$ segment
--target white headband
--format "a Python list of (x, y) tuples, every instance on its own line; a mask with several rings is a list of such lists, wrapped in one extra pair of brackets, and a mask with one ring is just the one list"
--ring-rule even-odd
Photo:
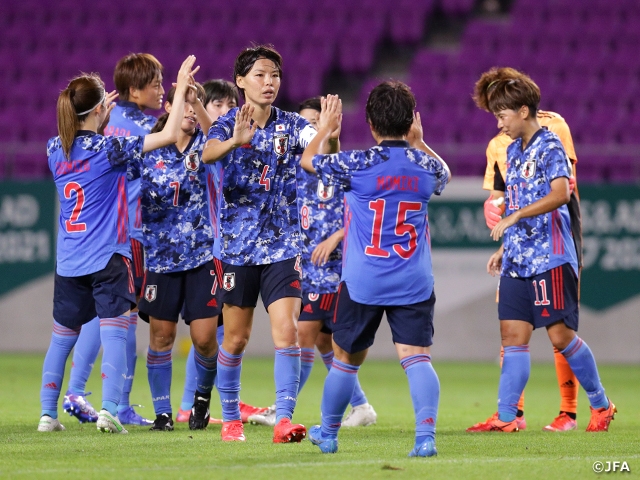
[(106, 94), (106, 92), (103, 88), (103, 92), (100, 100), (95, 106), (90, 109), (80, 113), (77, 113), (77, 116), (81, 116), (87, 114), (91, 112), (99, 106), (104, 101)]

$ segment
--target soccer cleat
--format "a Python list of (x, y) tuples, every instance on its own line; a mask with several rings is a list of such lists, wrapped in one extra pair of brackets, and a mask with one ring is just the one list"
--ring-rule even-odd
[(239, 406), (241, 417), (242, 423), (246, 423), (250, 422), (249, 417), (253, 415), (257, 415), (264, 414), (270, 408), (266, 407), (255, 407), (244, 403), (244, 402), (240, 401)]
[(103, 408), (99, 413), (97, 424), (97, 429), (104, 433), (108, 433), (127, 434), (128, 432), (123, 426), (119, 420), (117, 416), (112, 415), (110, 412)]
[(273, 405), (267, 408), (263, 413), (250, 415), (248, 418), (248, 420), (251, 424), (275, 427), (276, 421), (276, 407), (277, 406)]
[(477, 423), (470, 427), (465, 430), (470, 433), (485, 432), (503, 432), (507, 433), (519, 431), (516, 420), (509, 422), (504, 422), (500, 420), (499, 421), (498, 411), (484, 422)]
[(123, 425), (127, 425), (148, 426), (153, 424), (153, 421), (145, 418), (136, 413), (132, 405), (118, 412), (118, 418)]
[[(180, 423), (187, 423), (191, 414), (191, 410), (185, 410), (179, 409), (178, 413), (176, 417), (175, 422)], [(210, 417), (209, 420), (209, 424), (222, 424), (224, 420), (218, 418)]]
[(236, 441), (243, 442), (247, 440), (244, 434), (244, 428), (243, 424), (241, 420), (233, 420), (235, 421), (223, 422), (223, 426), (221, 432), (221, 437), (222, 441), (227, 442), (231, 442)]
[(174, 423), (171, 414), (165, 413), (157, 415), (155, 420), (149, 431), (174, 431)]
[(519, 417), (516, 417), (516, 423), (519, 431), (525, 430), (527, 426), (526, 421), (524, 415), (523, 415)]
[(609, 426), (610, 422), (614, 419), (615, 414), (617, 413), (617, 409), (613, 403), (609, 399), (609, 406), (605, 408), (594, 409), (590, 406), (591, 412), (591, 418), (588, 426), (586, 430), (588, 432), (595, 432), (608, 431)]
[(428, 457), (437, 456), (437, 450), (435, 444), (435, 439), (429, 438), (421, 444), (416, 444), (409, 454), (408, 457)]
[(573, 419), (566, 413), (562, 412), (547, 426), (543, 427), (543, 431), (558, 432), (562, 432), (567, 431), (576, 430), (577, 426), (577, 420)]
[(376, 423), (377, 415), (374, 409), (369, 403), (366, 403), (352, 408), (342, 422), (342, 427), (347, 427), (368, 426)]
[(320, 425), (315, 425), (309, 429), (309, 440), (315, 445), (319, 447), (322, 453), (336, 453), (338, 450), (338, 438), (333, 438), (323, 437), (322, 434)]
[(88, 392), (84, 395), (75, 395), (68, 391), (67, 391), (64, 397), (63, 406), (63, 410), (71, 416), (75, 416), (81, 423), (91, 422), (94, 423), (98, 420), (98, 414), (90, 402), (87, 401), (85, 397), (89, 395), (92, 392)]
[(292, 424), (290, 419), (285, 417), (280, 420), (274, 428), (273, 443), (300, 443), (306, 436), (307, 430), (302, 424)]
[(58, 419), (54, 419), (47, 415), (43, 415), (40, 419), (37, 430), (39, 432), (43, 432), (64, 431), (65, 428)]
[(194, 398), (194, 402), (189, 419), (189, 430), (204, 430), (209, 425), (210, 413), (209, 409), (211, 397), (210, 393), (206, 394), (196, 391)]

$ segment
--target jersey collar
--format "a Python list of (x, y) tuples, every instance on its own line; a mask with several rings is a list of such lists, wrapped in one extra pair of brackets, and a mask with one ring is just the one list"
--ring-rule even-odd
[(90, 136), (97, 135), (97, 133), (89, 130), (80, 130), (76, 131), (75, 137), (82, 136)]
[(182, 156), (188, 152), (189, 152), (191, 148), (197, 137), (200, 130), (201, 129), (197, 128), (196, 129), (184, 151), (180, 152), (177, 147), (175, 143), (170, 145), (170, 149), (178, 156)]
[(384, 140), (380, 142), (379, 146), (384, 147), (395, 147), (406, 148), (410, 148), (410, 146), (408, 142), (404, 140)]

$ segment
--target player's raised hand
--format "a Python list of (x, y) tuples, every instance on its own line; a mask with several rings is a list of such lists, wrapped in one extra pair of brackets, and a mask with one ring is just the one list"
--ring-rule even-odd
[(183, 62), (178, 73), (176, 85), (176, 93), (184, 94), (189, 87), (191, 81), (193, 81), (193, 77), (200, 68), (199, 66), (193, 68), (194, 63), (195, 65), (196, 57), (193, 55), (189, 55)]
[(419, 112), (415, 111), (412, 124), (408, 134), (407, 135), (407, 141), (412, 147), (416, 147), (423, 142), (423, 128), (421, 122), (421, 118)]
[(341, 126), (342, 114), (342, 103), (338, 95), (327, 95), (327, 97), (321, 97), (321, 111), (318, 123), (318, 130), (325, 128), (331, 132), (331, 138), (334, 138), (335, 133), (339, 134)]
[(340, 230), (318, 244), (311, 254), (311, 261), (313, 265), (320, 266), (324, 265), (328, 260), (331, 253), (335, 250), (342, 239), (344, 235), (342, 230)]
[(103, 133), (109, 122), (110, 118), (110, 114), (113, 109), (116, 105), (114, 100), (119, 96), (116, 90), (111, 91), (105, 94), (104, 104), (106, 109), (106, 114), (104, 119), (102, 123), (99, 127), (98, 132)]
[(501, 271), (503, 254), (503, 250), (502, 248), (493, 254), (492, 254), (487, 264), (487, 272), (492, 276), (500, 275)]
[(235, 145), (243, 145), (251, 142), (257, 128), (257, 124), (254, 122), (252, 126), (251, 120), (254, 112), (254, 107), (246, 102), (236, 113), (235, 122), (232, 140)]

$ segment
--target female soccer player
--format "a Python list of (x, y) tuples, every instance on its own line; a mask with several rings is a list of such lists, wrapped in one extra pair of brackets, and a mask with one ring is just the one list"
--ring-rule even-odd
[[(134, 166), (133, 171), (141, 176), (141, 204), (143, 239), (147, 265), (142, 297), (139, 303), (140, 317), (150, 322), (150, 344), (147, 356), (148, 375), (156, 417), (151, 430), (170, 431), (173, 427), (170, 393), (172, 376), (172, 362), (171, 351), (175, 340), (179, 313), (189, 326), (194, 346), (196, 385), (189, 421), (190, 430), (205, 429), (209, 422), (209, 407), (212, 388), (216, 373), (217, 355), (216, 329), (220, 310), (217, 299), (218, 280), (215, 273), (212, 252), (213, 237), (209, 218), (207, 192), (207, 173), (200, 157), (206, 139), (203, 130), (211, 127), (211, 120), (202, 103), (205, 95), (202, 86), (196, 85), (196, 90), (189, 91), (184, 105), (180, 132), (176, 143), (149, 153)], [(164, 107), (169, 114), (177, 108), (175, 89), (171, 89)], [(166, 114), (158, 122), (152, 131), (162, 131), (165, 127)]]
[(301, 165), (306, 171), (319, 173), (324, 185), (341, 184), (345, 189), (345, 258), (333, 325), (334, 361), (325, 383), (322, 401), (322, 425), (311, 427), (309, 438), (324, 454), (338, 451), (338, 433), (344, 412), (352, 394), (358, 371), (374, 341), (382, 316), (386, 313), (400, 361), (407, 375), (416, 419), (415, 445), (409, 456), (429, 457), (436, 455), (435, 436), (439, 397), (439, 380), (431, 364), (430, 347), (432, 343), (435, 298), (426, 207), (432, 194), (441, 194), (450, 178), (448, 167), (424, 142), (419, 114), (414, 112), (416, 101), (410, 89), (402, 82), (384, 82), (372, 90), (367, 101), (366, 116), (377, 145), (366, 151), (353, 151), (330, 155), (319, 155), (332, 132), (340, 127), (341, 105), (333, 95), (323, 101), (319, 133), (302, 156)]
[(570, 161), (557, 135), (541, 127), (537, 119), (540, 91), (537, 85), (527, 76), (521, 73), (513, 78), (493, 79), (493, 72), (487, 72), (479, 79), (476, 88), (486, 90), (486, 109), (497, 117), (499, 128), (514, 141), (507, 149), (506, 192), (506, 217), (498, 222), (491, 231), (492, 238), (497, 241), (504, 235), (503, 246), (488, 260), (487, 271), (492, 275), (500, 274), (500, 290), (498, 310), (504, 356), (499, 388), (498, 413), (483, 423), (477, 424), (466, 431), (475, 432), (491, 431), (518, 432), (516, 417), (518, 402), (529, 376), (530, 368), (529, 342), (533, 329), (544, 327), (553, 345), (566, 359), (588, 396), (591, 406), (591, 419), (586, 431), (607, 431), (617, 409), (607, 397), (600, 381), (595, 360), (588, 346), (576, 334), (578, 327), (578, 300), (577, 287), (578, 263), (567, 206), (570, 200)]
[[(221, 433), (223, 441), (245, 441), (244, 432), (238, 407), (242, 356), (250, 335), (254, 311), (259, 293), (269, 314), (275, 346), (276, 423), (273, 439), (274, 443), (299, 442), (307, 435), (305, 426), (291, 424), (300, 380), (300, 352), (296, 326), (301, 304), (300, 232), (296, 200), (295, 155), (301, 153), (317, 132), (297, 113), (285, 112), (273, 106), (280, 87), (282, 58), (272, 47), (260, 45), (243, 50), (235, 60), (234, 79), (246, 102), (241, 109), (234, 109), (217, 120), (210, 130), (203, 156), (204, 162), (220, 162), (222, 189), (217, 199), (219, 216), (214, 246), (214, 256), (220, 260), (221, 293), (224, 319), (224, 339), (218, 358), (218, 388), (221, 399), (224, 425)], [(337, 149), (337, 139), (332, 146)]]
[[(52, 340), (44, 362), (41, 395), (42, 411), (38, 431), (65, 430), (57, 418), (57, 406), (66, 360), (78, 337), (81, 326), (97, 316), (100, 320), (100, 335), (104, 351), (102, 364), (103, 402), (97, 421), (97, 428), (103, 432), (128, 433), (117, 418), (117, 407), (121, 397), (126, 369), (126, 341), (131, 307), (136, 306), (131, 268), (125, 183), (127, 163), (143, 153), (175, 142), (181, 119), (177, 113), (170, 117), (165, 131), (144, 137), (105, 137), (101, 135), (108, 121), (116, 92), (106, 93), (101, 79), (96, 75), (83, 75), (72, 80), (59, 96), (57, 110), (59, 136), (49, 140), (47, 148), (49, 163), (58, 191), (61, 206), (54, 294), (54, 320)], [(182, 64), (177, 81), (178, 105), (181, 109), (191, 76), (199, 69), (192, 69), (196, 57), (190, 55)]]
[[(489, 143), (486, 150), (487, 164), (483, 185), (484, 189), (491, 191), (491, 195), (485, 203), (485, 219), (490, 230), (496, 225), (504, 212), (504, 205), (507, 147), (514, 141), (503, 132), (499, 132)], [(569, 178), (576, 188), (572, 190), (570, 203), (567, 205), (571, 221), (571, 227), (579, 266), (582, 266), (582, 242), (581, 221), (578, 192), (575, 182), (575, 166), (577, 159), (569, 127), (563, 117), (554, 112), (538, 110), (536, 116), (540, 125), (547, 128), (558, 136), (572, 164), (573, 176)], [(568, 431), (577, 429), (577, 410), (579, 383), (564, 356), (554, 347), (554, 360), (561, 399), (559, 415), (550, 423), (542, 429), (546, 431)], [(519, 78), (520, 72), (509, 67), (491, 69), (484, 78), (484, 82), (491, 82), (495, 80)], [(486, 109), (487, 103), (486, 83), (477, 85), (474, 97), (477, 104), (480, 108)], [(527, 427), (524, 412), (524, 391), (518, 403), (517, 421), (519, 430), (523, 430)], [(493, 204), (500, 198), (502, 203), (499, 207)], [(501, 348), (501, 357), (505, 354)]]

